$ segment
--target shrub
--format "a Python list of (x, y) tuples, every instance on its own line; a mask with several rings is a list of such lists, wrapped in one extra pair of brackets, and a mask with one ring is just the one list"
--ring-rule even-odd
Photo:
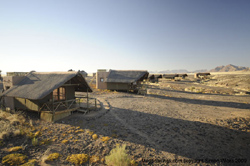
[(62, 143), (66, 144), (70, 141), (67, 140), (62, 140)]
[(83, 129), (80, 129), (75, 131), (76, 134), (81, 132), (85, 132), (84, 131)]
[(130, 165), (133, 166), (137, 166), (138, 165), (134, 159), (130, 161)]
[(26, 163), (21, 165), (22, 166), (35, 166), (37, 162), (37, 160), (36, 159), (32, 159), (30, 160)]
[(13, 165), (19, 165), (25, 163), (25, 159), (28, 157), (22, 154), (16, 153), (13, 154), (10, 154), (4, 157), (3, 156), (2, 163), (3, 164), (8, 164), (12, 166)]
[(93, 131), (89, 131), (88, 129), (87, 133), (90, 135), (93, 135), (95, 133)]
[(32, 145), (34, 146), (36, 146), (40, 143), (39, 142), (37, 138), (33, 138), (32, 141)]
[(52, 161), (57, 159), (61, 156), (60, 155), (59, 153), (53, 153), (51, 154), (50, 154), (46, 160), (47, 161)]
[(29, 132), (26, 134), (28, 138), (33, 139), (34, 138), (34, 134), (31, 132)]
[(89, 160), (91, 164), (92, 163), (96, 163), (100, 161), (100, 158), (98, 156), (92, 155), (94, 156), (91, 156)]
[(116, 146), (116, 148), (112, 149), (109, 156), (106, 156), (105, 159), (107, 165), (116, 166), (129, 166), (131, 164), (131, 160), (129, 154), (128, 156), (126, 149), (125, 151), (126, 146), (125, 144), (121, 146)]
[(97, 134), (93, 134), (92, 137), (94, 140), (98, 139), (98, 135)]
[(88, 155), (86, 154), (73, 154), (70, 156), (68, 156), (66, 160), (76, 165), (80, 165), (88, 161)]
[(102, 137), (101, 140), (106, 143), (108, 143), (106, 142), (110, 139), (107, 135), (106, 137)]
[(10, 148), (9, 147), (8, 152), (14, 152), (20, 150), (24, 149), (23, 148), (22, 146), (17, 146), (15, 147)]
[(37, 131), (34, 135), (34, 137), (38, 137), (41, 136), (41, 132), (39, 131)]

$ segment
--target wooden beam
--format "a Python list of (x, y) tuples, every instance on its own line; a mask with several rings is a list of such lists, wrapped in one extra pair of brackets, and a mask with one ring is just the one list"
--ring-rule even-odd
[(64, 84), (61, 86), (80, 86), (80, 84)]

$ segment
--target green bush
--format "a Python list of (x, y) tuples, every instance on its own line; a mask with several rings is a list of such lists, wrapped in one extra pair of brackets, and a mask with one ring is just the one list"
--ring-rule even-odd
[(109, 155), (110, 156), (106, 156), (105, 159), (107, 165), (116, 166), (129, 166), (131, 163), (131, 158), (127, 153), (126, 148), (125, 150), (126, 146), (125, 144), (121, 146), (116, 146), (116, 148), (112, 149)]

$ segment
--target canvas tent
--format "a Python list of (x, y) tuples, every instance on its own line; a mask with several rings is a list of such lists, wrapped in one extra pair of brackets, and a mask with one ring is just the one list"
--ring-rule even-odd
[[(76, 103), (75, 94), (76, 91), (81, 92), (93, 92), (85, 80), (81, 73), (72, 71), (73, 72), (30, 72), (25, 76), (17, 83), (11, 87), (7, 90), (1, 95), (4, 101), (6, 107), (11, 107), (11, 109), (19, 109), (36, 111), (44, 115), (45, 112), (48, 112), (54, 115), (57, 113), (62, 112), (69, 114), (79, 107), (74, 104)], [(51, 116), (52, 120), (56, 120), (54, 116)]]
[[(147, 79), (149, 73), (147, 71), (141, 70), (110, 70), (108, 73), (107, 71), (105, 75), (103, 71), (97, 73), (97, 82), (104, 82), (102, 83), (106, 85), (104, 86), (102, 86), (102, 88), (110, 90), (116, 90), (125, 91), (134, 90), (138, 90), (138, 87), (144, 79)], [(99, 75), (104, 76), (99, 78)]]

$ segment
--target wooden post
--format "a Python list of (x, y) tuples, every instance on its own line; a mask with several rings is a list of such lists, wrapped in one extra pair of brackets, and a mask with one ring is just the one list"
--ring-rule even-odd
[(88, 88), (87, 90), (87, 113), (89, 110), (89, 101), (88, 92)]
[(96, 97), (95, 100), (95, 112), (97, 110), (97, 106)]
[(52, 121), (54, 121), (55, 112), (54, 107), (54, 98), (52, 98), (52, 113), (53, 111)]

